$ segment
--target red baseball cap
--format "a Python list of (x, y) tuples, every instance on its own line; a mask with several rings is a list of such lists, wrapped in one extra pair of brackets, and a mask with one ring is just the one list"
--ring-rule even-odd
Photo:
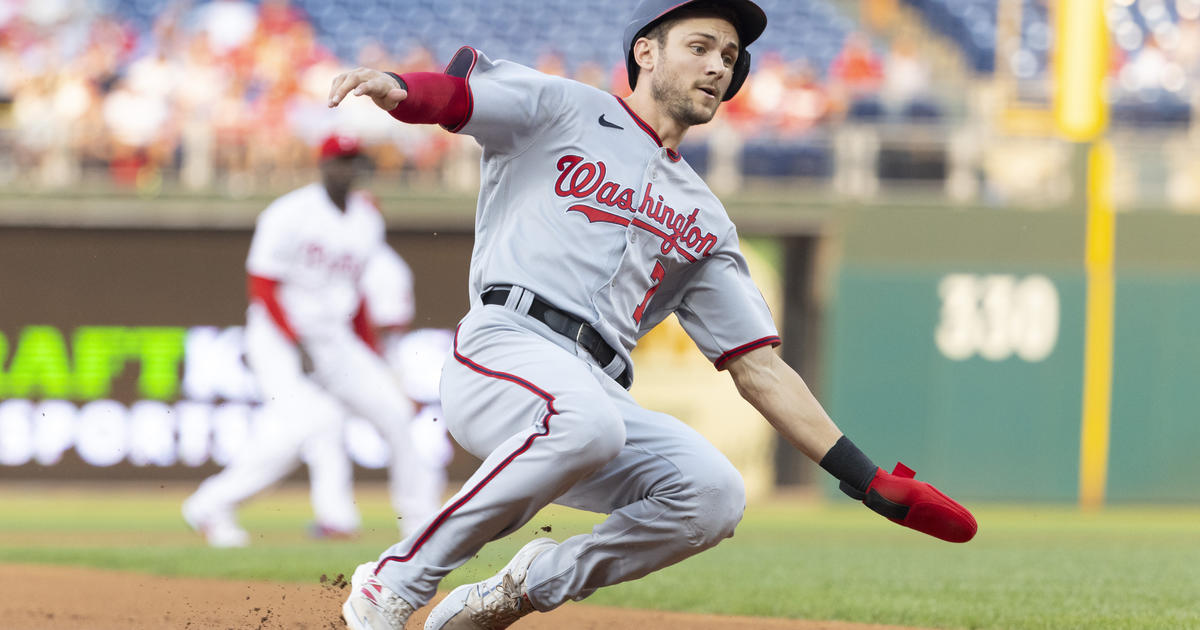
[(321, 145), (319, 155), (321, 160), (346, 157), (354, 157), (360, 154), (361, 146), (359, 141), (355, 138), (343, 135), (334, 134), (325, 138)]

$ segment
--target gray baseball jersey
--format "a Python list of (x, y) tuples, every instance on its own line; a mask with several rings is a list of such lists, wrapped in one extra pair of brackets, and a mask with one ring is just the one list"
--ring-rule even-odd
[(450, 67), (464, 70), (473, 100), (468, 120), (458, 131), (474, 136), (484, 148), (470, 286), (473, 301), (489, 286), (510, 284), (524, 287), (548, 302), (592, 324), (625, 361), (639, 338), (673, 312), (703, 353), (720, 368), (731, 357), (757, 347), (780, 343), (773, 320), (740, 252), (736, 230), (721, 203), (692, 168), (617, 97), (581, 83), (551, 76), (505, 60), (493, 62), (475, 50), (463, 49)]

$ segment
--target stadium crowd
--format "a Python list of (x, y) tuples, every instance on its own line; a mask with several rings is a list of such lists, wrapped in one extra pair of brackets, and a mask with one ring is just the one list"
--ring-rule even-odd
[[(356, 59), (338, 59), (318, 41), (312, 21), (288, 0), (221, 0), (199, 4), (171, 3), (144, 29), (83, 0), (0, 0), (0, 129), (11, 156), (0, 177), (52, 188), (74, 185), (86, 174), (101, 173), (118, 184), (153, 191), (166, 175), (195, 190), (221, 184), (234, 194), (263, 186), (290, 186), (313, 161), (313, 145), (333, 128), (360, 136), (378, 170), (434, 179), (457, 139), (430, 128), (397, 125), (371, 108), (326, 109), (329, 78), (349, 65), (395, 68), (399, 72), (440, 67), (443, 62), (418, 45), (395, 57), (378, 41), (361, 46)], [(876, 54), (865, 37), (855, 35), (829, 69), (769, 52), (758, 59), (749, 85), (721, 112), (722, 120), (746, 136), (794, 137), (837, 121), (863, 93), (900, 101), (921, 93), (929, 80), (928, 69), (907, 44), (896, 45), (886, 59)], [(570, 74), (575, 78), (622, 95), (628, 92), (624, 67), (582, 63)], [(533, 63), (543, 71), (563, 75), (569, 70), (560, 53), (544, 52)]]
[[(160, 8), (143, 27), (114, 8), (124, 0), (0, 0), (0, 149), (0, 184), (63, 189), (93, 176), (153, 194), (167, 178), (192, 191), (219, 188), (234, 195), (295, 185), (307, 178), (317, 140), (333, 130), (360, 136), (379, 172), (438, 182), (462, 140), (429, 127), (398, 125), (365, 102), (331, 111), (325, 105), (330, 77), (349, 66), (388, 67), (400, 72), (440, 68), (445, 61), (410, 38), (401, 43), (366, 40), (352, 58), (338, 57), (321, 41), (313, 20), (292, 0), (128, 0)], [(919, 121), (940, 120), (947, 107), (935, 95), (946, 93), (943, 76), (935, 80), (928, 47), (904, 34), (873, 38), (864, 30), (847, 33), (836, 56), (828, 64), (767, 48), (755, 58), (755, 69), (742, 92), (723, 108), (707, 133), (735, 132), (744, 141), (820, 143), (831, 127), (846, 119)], [(1128, 93), (1184, 92), (1200, 69), (1200, 46), (1194, 42), (1200, 20), (1180, 11), (1177, 26), (1134, 43), (1128, 22), (1114, 22), (1114, 83)], [(516, 60), (623, 95), (629, 92), (623, 63), (578, 62), (550, 49)], [(864, 0), (864, 7), (895, 6), (898, 0)], [(1161, 108), (1144, 113), (1137, 116), (1161, 118)], [(1184, 99), (1182, 118), (1190, 118), (1190, 108)]]

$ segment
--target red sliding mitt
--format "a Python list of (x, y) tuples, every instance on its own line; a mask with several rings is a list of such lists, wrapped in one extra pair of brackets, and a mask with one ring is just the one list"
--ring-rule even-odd
[(877, 470), (865, 494), (843, 482), (840, 486), (841, 490), (853, 498), (863, 501), (866, 506), (896, 523), (950, 542), (966, 542), (972, 539), (977, 531), (977, 524), (971, 513), (964, 507), (929, 484), (915, 479), (915, 472), (899, 462), (891, 474), (881, 468)]

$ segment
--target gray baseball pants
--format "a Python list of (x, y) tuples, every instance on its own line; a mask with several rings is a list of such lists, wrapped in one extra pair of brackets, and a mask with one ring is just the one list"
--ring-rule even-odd
[(518, 530), (550, 502), (609, 515), (589, 533), (574, 536), (538, 557), (530, 567), (526, 583), (531, 602), (537, 610), (551, 610), (566, 601), (584, 599), (600, 587), (637, 579), (711, 547), (732, 534), (744, 511), (745, 491), (741, 475), (721, 452), (695, 431), (674, 417), (641, 408), (629, 393), (604, 374), (585, 351), (533, 318), (502, 305), (476, 306), (462, 322), (442, 375), (441, 388), (447, 428), (459, 444), (484, 462), (442, 510), (410, 536), (381, 554), (378, 575), (384, 584), (414, 605), (422, 606), (432, 598), (442, 577), (474, 556), (483, 545)]

